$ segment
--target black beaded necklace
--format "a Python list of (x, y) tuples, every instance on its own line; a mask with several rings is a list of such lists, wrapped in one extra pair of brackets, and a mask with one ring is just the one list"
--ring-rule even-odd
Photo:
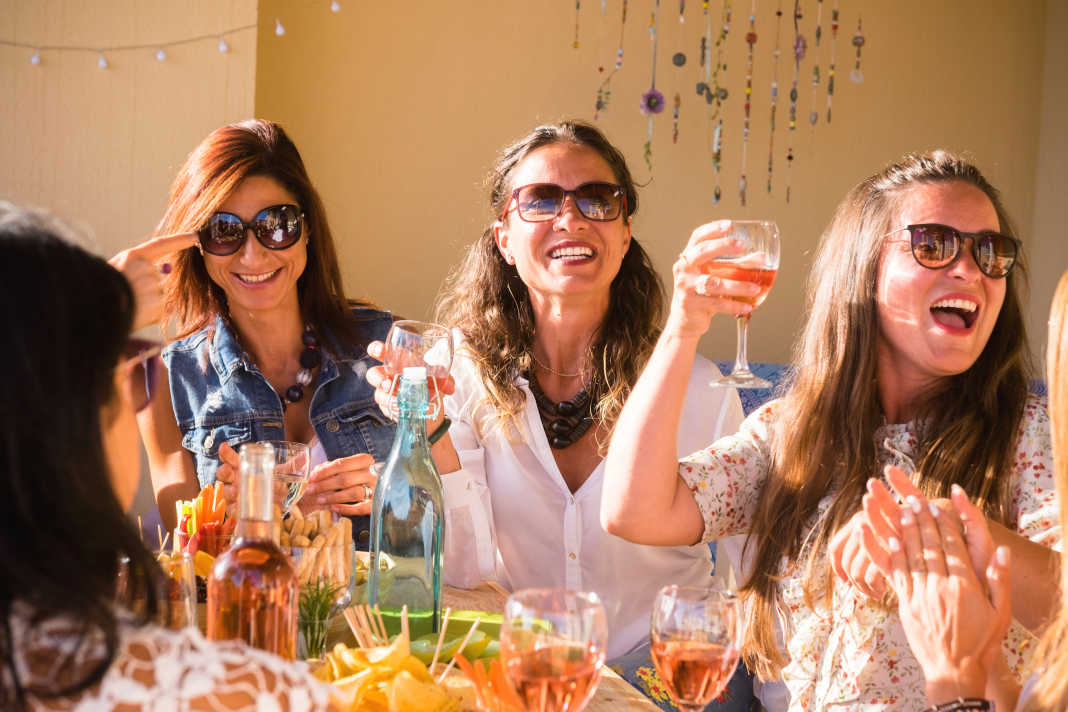
[(296, 376), (296, 383), (287, 388), (281, 396), (283, 412), (289, 404), (300, 401), (303, 396), (303, 388), (311, 384), (314, 369), (321, 364), (321, 354), (318, 348), (317, 339), (311, 326), (307, 324), (302, 334), (302, 341), (304, 348), (300, 354), (299, 361), (301, 367)]
[(564, 449), (578, 441), (594, 423), (594, 399), (585, 386), (569, 399), (557, 403), (551, 400), (541, 389), (534, 374), (529, 372), (527, 376), (530, 388), (538, 407), (539, 415), (550, 446), (555, 449)]
[[(315, 334), (311, 324), (306, 324), (301, 337), (304, 347), (299, 356), (299, 362), (301, 366), (296, 375), (296, 382), (278, 395), (281, 401), (283, 412), (287, 409), (288, 405), (300, 401), (304, 394), (304, 388), (312, 383), (314, 370), (321, 364), (321, 354)], [(237, 337), (237, 332), (230, 320), (226, 319), (227, 323), (233, 334)], [(242, 345), (246, 361), (251, 361), (247, 352)]]

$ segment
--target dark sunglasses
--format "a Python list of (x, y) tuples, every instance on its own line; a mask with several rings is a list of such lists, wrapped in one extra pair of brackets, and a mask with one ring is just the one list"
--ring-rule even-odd
[(1004, 278), (1010, 273), (1016, 262), (1020, 244), (1015, 238), (995, 232), (966, 233), (949, 226), (938, 224), (916, 224), (894, 230), (886, 235), (907, 230), (910, 234), (911, 251), (916, 262), (927, 269), (942, 269), (954, 263), (960, 256), (966, 238), (972, 238), (972, 254), (981, 272), (991, 278)]
[(288, 248), (295, 244), (301, 236), (304, 215), (296, 205), (282, 204), (268, 207), (259, 211), (248, 224), (236, 215), (224, 212), (216, 212), (209, 219), (207, 226), (198, 231), (201, 247), (207, 253), (218, 256), (225, 256), (233, 254), (242, 248), (247, 237), (248, 229), (252, 231), (258, 241), (267, 249), (280, 250)]
[(125, 382), (125, 386), (128, 390), (129, 399), (136, 412), (140, 412), (149, 405), (154, 395), (159, 358), (163, 346), (159, 343), (142, 339), (130, 338), (122, 349), (123, 361), (119, 368), (127, 369), (128, 376)]
[(588, 219), (596, 221), (610, 221), (616, 219), (624, 211), (626, 203), (625, 194), (620, 185), (604, 182), (588, 182), (570, 191), (552, 183), (536, 183), (518, 187), (512, 193), (512, 197), (501, 216), (502, 221), (514, 206), (520, 218), (527, 222), (542, 222), (554, 219), (561, 213), (567, 196), (571, 196), (580, 213)]

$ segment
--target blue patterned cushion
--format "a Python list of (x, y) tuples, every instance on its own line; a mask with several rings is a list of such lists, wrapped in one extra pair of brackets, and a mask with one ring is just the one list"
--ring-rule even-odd
[[(609, 662), (611, 668), (663, 710), (678, 712), (679, 708), (672, 702), (651, 661), (648, 643), (632, 652)], [(753, 692), (753, 678), (741, 661), (724, 691), (705, 708), (706, 712), (749, 712), (757, 704)]]
[[(737, 389), (745, 415), (747, 416), (759, 406), (777, 396), (782, 391), (789, 372), (789, 366), (785, 364), (772, 362), (750, 362), (750, 369), (754, 374), (773, 383), (774, 387), (770, 389), (753, 389), (747, 388)], [(730, 372), (733, 366), (733, 362), (717, 361), (716, 364), (720, 371), (725, 374)]]

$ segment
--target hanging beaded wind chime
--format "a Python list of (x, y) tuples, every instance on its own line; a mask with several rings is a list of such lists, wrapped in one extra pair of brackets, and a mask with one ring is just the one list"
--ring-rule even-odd
[(748, 47), (747, 56), (746, 79), (742, 143), (741, 164), (741, 171), (739, 181), (739, 193), (741, 206), (746, 206), (746, 199), (747, 177), (746, 171), (748, 142), (750, 127), (750, 113), (752, 98), (752, 79), (754, 46), (757, 40), (757, 35), (755, 31), (756, 7), (756, 0), (753, 0), (749, 17), (749, 30), (745, 37)]
[(858, 15), (858, 21), (857, 30), (852, 39), (852, 43), (856, 49), (856, 55), (855, 66), (850, 75), (851, 81), (855, 83), (862, 83), (864, 80), (864, 76), (861, 70), (861, 58), (862, 48), (865, 43), (865, 38), (862, 32), (862, 20)]
[(723, 139), (723, 122), (722, 113), (723, 105), (728, 96), (728, 90), (720, 84), (720, 71), (727, 68), (723, 55), (731, 21), (731, 0), (724, 0), (720, 30), (715, 46), (716, 58), (713, 66), (710, 52), (705, 51), (711, 44), (712, 24), (708, 0), (702, 2), (706, 21), (706, 34), (702, 41), (701, 63), (704, 68), (704, 80), (698, 83), (696, 89), (698, 95), (704, 97), (708, 108), (709, 127), (716, 122), (711, 135), (711, 160), (715, 175), (715, 184), (713, 194), (713, 203), (718, 203), (722, 195), (720, 180)]
[[(678, 142), (679, 120), (681, 101), (681, 95), (677, 88), (679, 81), (676, 73), (676, 88), (673, 99), (673, 117), (672, 140), (673, 144)], [(681, 47), (684, 43), (684, 37), (683, 28), (684, 22), (685, 0), (679, 0), (679, 25), (677, 33), (678, 42)], [(675, 67), (680, 69), (686, 64), (687, 58), (685, 53), (681, 49), (672, 55), (672, 62)]]
[(773, 76), (770, 89), (770, 122), (767, 179), (766, 190), (769, 195), (772, 191), (772, 183), (774, 159), (774, 137), (776, 125), (776, 116), (780, 57), (781, 53), (780, 47), (781, 22), (783, 13), (781, 8), (782, 0), (780, 0), (776, 12), (776, 26), (775, 47), (773, 53)]
[[(625, 25), (626, 27), (628, 0), (622, 0), (622, 11), (619, 40), (616, 52), (614, 68), (604, 79), (598, 89), (596, 98), (594, 120), (598, 119), (601, 111), (608, 108), (611, 98), (611, 82), (613, 78), (623, 65), (624, 53), (623, 44)], [(604, 72), (604, 65), (598, 67), (599, 72)], [(602, 14), (605, 10), (604, 1), (602, 3)]]
[(815, 56), (813, 62), (811, 87), (812, 85), (809, 119), (810, 129), (809, 140), (811, 145), (814, 138), (814, 132), (815, 126), (818, 120), (818, 113), (816, 110), (816, 102), (819, 84), (820, 84), (820, 73), (819, 64), (821, 56), (821, 49), (823, 0), (817, 0), (817, 13), (816, 26), (814, 31), (815, 45)]
[(839, 23), (839, 15), (838, 0), (835, 0), (835, 5), (832, 10), (831, 21), (831, 41), (830, 60), (828, 69), (827, 92), (827, 124), (831, 123), (832, 117), (832, 106), (834, 91), (836, 68), (836, 47)]
[(652, 151), (653, 117), (663, 111), (665, 103), (663, 94), (656, 89), (656, 74), (658, 39), (657, 24), (660, 6), (660, 0), (656, 0), (654, 9), (651, 15), (649, 29), (652, 46), (652, 78), (650, 88), (642, 95), (639, 110), (648, 117), (647, 138), (644, 147), (643, 156), (648, 168), (652, 171)]
[(792, 170), (795, 155), (793, 149), (793, 142), (797, 124), (796, 118), (798, 94), (798, 86), (800, 74), (800, 63), (806, 54), (807, 43), (800, 31), (800, 22), (802, 15), (800, 4), (800, 0), (795, 0), (794, 7), (794, 28), (795, 32), (794, 49), (794, 70), (792, 87), (790, 93), (789, 125), (790, 141), (787, 152), (786, 200), (789, 204), (791, 196)]

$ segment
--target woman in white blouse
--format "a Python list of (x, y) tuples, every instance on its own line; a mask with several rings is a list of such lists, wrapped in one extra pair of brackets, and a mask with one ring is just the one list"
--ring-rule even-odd
[[(606, 534), (599, 521), (603, 458), (615, 420), (658, 336), (664, 305), (663, 290), (648, 257), (631, 232), (638, 197), (624, 158), (595, 127), (577, 121), (539, 127), (505, 150), (492, 175), (491, 206), (494, 218), (451, 278), (439, 303), (438, 320), (458, 331), (459, 343), (454, 369), (455, 391), (444, 401), (452, 429), (432, 449), (444, 485), (447, 515), (444, 577), (457, 586), (494, 578), (511, 589), (551, 586), (595, 591), (602, 597), (609, 615), (609, 659), (625, 654), (647, 638), (651, 605), (658, 588), (669, 583), (701, 584), (712, 574), (712, 558), (706, 545), (664, 548), (636, 545)], [(690, 387), (678, 440), (679, 455), (738, 427), (743, 417), (735, 392), (707, 386), (718, 373), (714, 365), (697, 356), (690, 373)], [(381, 367), (368, 374), (381, 404), (386, 403), (389, 381)], [(744, 306), (739, 302), (707, 296), (719, 311), (738, 314)], [(751, 284), (726, 284), (737, 294), (751, 294)], [(690, 242), (701, 241), (700, 227)]]

